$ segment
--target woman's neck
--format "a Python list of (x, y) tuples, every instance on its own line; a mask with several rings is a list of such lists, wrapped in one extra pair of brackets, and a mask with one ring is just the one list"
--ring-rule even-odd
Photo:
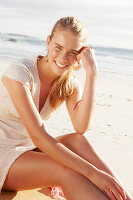
[(53, 74), (50, 69), (49, 64), (49, 63), (45, 61), (45, 57), (42, 58), (37, 60), (37, 67), (40, 80), (41, 84), (43, 85), (52, 86), (54, 82), (57, 77), (57, 75)]

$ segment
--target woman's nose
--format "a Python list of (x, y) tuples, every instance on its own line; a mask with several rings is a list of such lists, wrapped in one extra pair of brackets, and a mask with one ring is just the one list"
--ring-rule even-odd
[(68, 61), (67, 54), (64, 52), (60, 52), (59, 57), (62, 62), (67, 62)]

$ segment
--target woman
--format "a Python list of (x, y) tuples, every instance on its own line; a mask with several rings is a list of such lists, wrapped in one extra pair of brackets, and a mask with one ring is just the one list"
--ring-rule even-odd
[[(89, 142), (83, 134), (86, 132), (89, 126), (94, 105), (95, 91), (95, 87), (97, 75), (97, 67), (93, 48), (85, 46), (87, 35), (86, 29), (81, 21), (73, 17), (66, 17), (59, 20), (55, 25), (50, 36), (47, 37), (47, 46), (48, 52), (46, 56), (38, 56), (37, 59), (23, 59), (19, 62), (15, 62), (8, 67), (1, 79), (1, 94), (2, 98), (0, 112), (0, 154), (1, 152), (0, 161), (1, 178), (0, 185), (2, 190), (9, 190), (14, 191), (45, 187), (61, 186), (65, 197), (70, 200), (93, 199), (103, 200), (106, 199), (130, 199), (127, 193), (114, 176), (113, 173), (99, 157)], [(45, 124), (45, 119), (49, 117), (52, 112), (60, 106), (64, 100), (66, 103), (67, 109), (76, 133), (69, 134), (54, 138), (48, 134)], [(81, 60), (86, 73), (86, 77), (84, 89), (82, 95), (79, 84), (73, 74), (73, 70), (80, 67)], [(75, 67), (76, 61), (79, 66)]]

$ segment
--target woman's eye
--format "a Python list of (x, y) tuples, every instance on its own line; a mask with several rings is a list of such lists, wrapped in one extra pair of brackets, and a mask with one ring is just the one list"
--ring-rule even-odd
[(78, 55), (77, 54), (76, 52), (70, 52), (70, 54), (74, 55)]
[(61, 47), (60, 46), (56, 46), (56, 49), (61, 50)]

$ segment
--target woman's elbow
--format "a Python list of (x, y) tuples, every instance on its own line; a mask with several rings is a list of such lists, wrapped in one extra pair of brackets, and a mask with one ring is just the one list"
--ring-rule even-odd
[(74, 125), (74, 129), (78, 134), (82, 135), (86, 133), (89, 129), (90, 125), (90, 122), (86, 121), (88, 122), (83, 122), (80, 121), (76, 122), (72, 125)]
[(83, 135), (84, 134), (88, 131), (89, 128), (84, 129), (78, 128), (80, 129), (75, 128), (74, 130), (78, 133), (77, 134)]

